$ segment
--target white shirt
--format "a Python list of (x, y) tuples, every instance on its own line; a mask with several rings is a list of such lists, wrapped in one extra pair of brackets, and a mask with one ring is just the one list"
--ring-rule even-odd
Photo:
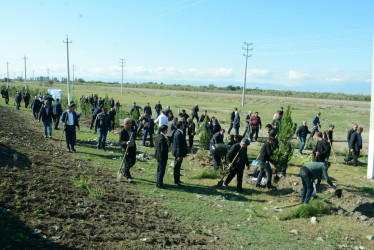
[(68, 117), (66, 125), (74, 125), (74, 117), (72, 111), (70, 114), (68, 111), (67, 115), (68, 113)]
[(159, 116), (158, 117), (155, 121), (156, 123), (158, 120), (159, 124), (159, 128), (160, 127), (163, 125), (168, 125), (168, 117), (165, 115), (163, 114)]

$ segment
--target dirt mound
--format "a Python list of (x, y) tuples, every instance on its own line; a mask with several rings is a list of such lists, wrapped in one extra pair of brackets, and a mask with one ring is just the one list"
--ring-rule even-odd
[(353, 193), (346, 191), (343, 190), (341, 198), (335, 197), (329, 200), (332, 204), (333, 204), (339, 209), (343, 209), (348, 212), (355, 213), (359, 215), (363, 215), (368, 217), (370, 218), (374, 218), (374, 204), (373, 202), (366, 199)]
[[(74, 159), (72, 155), (60, 149), (58, 140), (54, 139), (44, 140), (41, 130), (41, 124), (33, 123), (31, 112), (14, 110), (3, 106), (0, 115), (0, 215), (0, 247), (17, 249), (26, 248), (86, 248), (93, 249), (100, 248), (111, 249), (120, 247), (135, 249), (174, 248), (185, 248), (200, 249), (205, 247), (209, 244), (210, 236), (195, 234), (190, 226), (184, 224), (160, 207), (158, 200), (148, 198), (133, 191), (130, 184), (117, 182), (115, 177), (102, 166), (98, 166), (92, 163)], [(87, 177), (92, 177), (92, 181), (106, 191), (103, 200), (88, 199), (87, 191), (76, 187), (71, 178), (79, 179), (81, 174)]]

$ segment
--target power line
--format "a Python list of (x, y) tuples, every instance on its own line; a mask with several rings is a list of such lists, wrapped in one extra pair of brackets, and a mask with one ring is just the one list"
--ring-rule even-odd
[(243, 87), (242, 105), (243, 108), (245, 104), (246, 83), (247, 69), (247, 62), (248, 58), (252, 56), (252, 55), (247, 53), (249, 52), (249, 51), (254, 49), (248, 47), (254, 44), (253, 43), (244, 42), (243, 44), (247, 47), (242, 47), (242, 49), (246, 51), (246, 54), (243, 54), (244, 57), (245, 55), (245, 71)]

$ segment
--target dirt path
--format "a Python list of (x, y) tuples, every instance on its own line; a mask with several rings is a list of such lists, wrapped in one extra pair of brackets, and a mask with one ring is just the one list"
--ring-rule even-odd
[[(70, 154), (60, 149), (58, 139), (44, 139), (42, 132), (42, 125), (33, 121), (31, 112), (21, 111), (2, 106), (2, 111), (0, 115), (0, 221), (0, 248), (20, 249), (25, 248), (73, 248), (104, 249), (128, 248), (134, 249), (177, 248), (202, 249), (209, 246), (211, 237), (195, 234), (190, 226), (179, 221), (166, 211), (161, 208), (156, 200), (148, 198), (132, 190), (131, 186), (126, 183), (119, 184), (111, 174), (86, 162), (73, 159)], [(92, 177), (92, 182), (106, 190), (103, 200), (88, 199), (87, 191), (79, 188), (74, 185), (72, 178), (78, 179), (81, 174)]]

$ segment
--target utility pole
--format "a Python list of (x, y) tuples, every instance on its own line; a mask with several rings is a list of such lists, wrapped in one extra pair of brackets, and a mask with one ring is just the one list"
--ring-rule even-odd
[(7, 86), (9, 89), (9, 64), (7, 61)]
[[(371, 93), (371, 101), (370, 120), (369, 141), (368, 156), (367, 177), (369, 179), (374, 179), (374, 57), (373, 57), (372, 62), (372, 73), (371, 88), (372, 86)], [(373, 50), (374, 48), (374, 33), (373, 35)], [(374, 56), (374, 49), (373, 51), (373, 56)]]
[(71, 98), (70, 89), (70, 79), (69, 62), (69, 43), (72, 43), (72, 41), (69, 42), (68, 37), (67, 35), (66, 37), (66, 41), (63, 41), (63, 43), (66, 43), (67, 49), (67, 75), (68, 73), (67, 78), (68, 94), (68, 105), (70, 105)]
[(242, 55), (245, 56), (245, 73), (243, 87), (243, 92), (242, 103), (242, 107), (244, 107), (245, 103), (246, 86), (247, 67), (247, 61), (248, 57), (250, 57), (253, 55), (248, 55), (249, 50), (253, 50), (253, 48), (249, 48), (249, 46), (253, 45), (252, 41), (251, 43), (244, 42), (243, 44), (247, 47), (242, 47), (242, 49), (246, 51), (246, 52), (247, 53)]
[(26, 78), (27, 77), (26, 74), (26, 61), (28, 58), (27, 59), (25, 55), (24, 57), (24, 65), (25, 69), (24, 73), (24, 77), (25, 91), (27, 89)]
[(123, 77), (124, 67), (124, 63), (126, 63), (125, 59), (119, 59), (121, 60), (122, 74), (121, 89), (121, 95), (123, 95)]
[(50, 73), (50, 69), (48, 67), (47, 69), (47, 82), (49, 82)]
[(75, 86), (75, 78), (74, 74), (75, 70), (75, 66), (74, 63), (72, 68), (73, 70), (73, 90)]

